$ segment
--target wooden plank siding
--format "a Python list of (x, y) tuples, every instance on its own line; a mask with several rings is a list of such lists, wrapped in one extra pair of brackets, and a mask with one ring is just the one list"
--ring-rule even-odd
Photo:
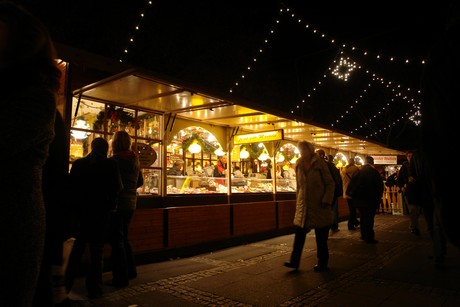
[(293, 225), (293, 221), (296, 207), (296, 201), (294, 200), (287, 200), (283, 201), (279, 201), (277, 202), (278, 210), (278, 228), (281, 229), (294, 226)]
[(276, 201), (264, 201), (260, 202), (240, 203), (232, 205), (233, 211), (233, 236), (239, 236), (276, 230), (277, 226), (276, 205)]
[(157, 250), (165, 248), (164, 239), (165, 234), (164, 217), (165, 209), (137, 209), (134, 213), (132, 223), (131, 221), (129, 232), (129, 238), (133, 249), (136, 253), (140, 253)]
[(209, 205), (205, 206), (199, 206), (179, 207), (167, 208), (167, 220), (168, 230), (167, 247), (170, 248), (189, 246), (196, 244), (227, 239), (231, 237), (231, 230), (230, 205)]

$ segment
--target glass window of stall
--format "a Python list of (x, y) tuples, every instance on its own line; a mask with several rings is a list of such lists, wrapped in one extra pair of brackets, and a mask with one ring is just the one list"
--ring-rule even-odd
[(214, 170), (217, 166), (220, 157), (227, 155), (222, 150), (222, 146), (211, 132), (199, 126), (190, 126), (181, 130), (175, 135), (167, 146), (167, 183), (167, 194), (203, 194), (226, 193), (228, 192), (226, 177), (216, 177)]
[(276, 192), (296, 192), (296, 187), (295, 164), (300, 155), (298, 148), (294, 144), (290, 143), (286, 143), (281, 146), (275, 157), (276, 165), (275, 169), (276, 179)]
[(158, 114), (145, 112), (123, 107), (106, 104), (89, 100), (73, 98), (72, 113), (70, 149), (70, 166), (77, 159), (86, 156), (90, 151), (90, 145), (93, 139), (97, 137), (103, 137), (110, 142), (114, 132), (122, 129), (130, 134), (132, 141), (133, 150), (139, 155), (144, 181), (144, 185), (137, 190), (141, 194), (159, 194), (161, 190), (161, 156), (162, 135), (161, 130), (162, 116)]

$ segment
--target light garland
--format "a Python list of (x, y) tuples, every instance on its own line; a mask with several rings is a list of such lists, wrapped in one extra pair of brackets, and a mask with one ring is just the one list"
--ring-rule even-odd
[[(126, 47), (124, 48), (122, 56), (120, 57), (119, 62), (123, 62), (123, 56), (127, 54), (131, 45), (132, 44), (134, 43), (134, 39), (135, 33), (133, 33), (130, 38)], [(140, 18), (134, 29), (134, 31), (139, 31), (142, 21), (145, 16), (145, 12), (144, 11), (140, 13)], [(147, 6), (148, 6), (152, 5), (152, 1), (147, 1)]]
[(355, 63), (348, 58), (345, 58), (341, 57), (334, 69), (332, 71), (332, 75), (336, 76), (339, 79), (344, 81), (348, 81), (348, 79), (352, 71), (357, 67), (356, 63)]

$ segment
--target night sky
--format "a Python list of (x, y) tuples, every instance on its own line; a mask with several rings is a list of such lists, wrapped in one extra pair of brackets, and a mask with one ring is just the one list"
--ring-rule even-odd
[[(418, 90), (423, 70), (422, 60), (426, 58), (431, 47), (444, 30), (450, 1), (439, 1), (411, 7), (403, 1), (370, 1), (365, 4), (335, 3), (328, 1), (274, 1), (174, 0), (152, 1), (152, 6), (141, 0), (111, 1), (106, 0), (90, 1), (39, 1), (26, 0), (20, 1), (40, 18), (49, 28), (55, 40), (137, 66), (217, 92), (228, 93), (231, 88), (234, 96), (258, 103), (276, 107), (284, 111), (293, 111), (298, 118), (327, 125), (334, 124), (334, 129), (373, 139), (396, 149), (405, 149), (413, 146), (411, 142), (419, 129), (409, 118), (419, 100)], [(352, 71), (347, 83), (333, 76), (329, 69), (338, 66), (333, 61), (345, 57), (360, 67)], [(134, 42), (129, 44), (129, 38), (134, 34)], [(133, 30), (139, 23), (140, 28), (137, 32)], [(128, 47), (129, 52), (124, 54), (123, 50)], [(145, 14), (141, 20), (140, 12)]]

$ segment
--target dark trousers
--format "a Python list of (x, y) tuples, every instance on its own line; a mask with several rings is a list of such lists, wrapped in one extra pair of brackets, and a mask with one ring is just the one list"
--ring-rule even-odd
[[(317, 249), (317, 254), (318, 264), (322, 266), (327, 266), (329, 257), (328, 246), (329, 226), (321, 228), (315, 228), (315, 233)], [(300, 264), (300, 260), (305, 242), (306, 236), (310, 229), (300, 227), (296, 227), (295, 233), (293, 250), (291, 256), (290, 262), (294, 265), (298, 266)]]
[(69, 293), (71, 291), (75, 279), (79, 276), (81, 259), (85, 251), (87, 244), (89, 245), (90, 253), (90, 263), (86, 277), (86, 287), (89, 296), (99, 296), (103, 294), (102, 287), (103, 261), (103, 250), (104, 244), (103, 240), (94, 240), (88, 241), (80, 238), (76, 238), (70, 256), (65, 278), (66, 288)]
[(137, 272), (134, 258), (131, 245), (128, 239), (128, 230), (133, 214), (133, 210), (121, 210), (116, 212), (112, 213), (110, 224), (109, 236), (108, 240), (112, 248), (111, 257), (111, 264), (113, 279), (113, 283), (121, 285), (127, 284), (129, 279), (137, 277)]
[(424, 216), (427, 224), (427, 229), (429, 233), (432, 240), (432, 244), (433, 256), (437, 264), (443, 263), (446, 254), (447, 246), (447, 239), (444, 233), (442, 225), (440, 215), (439, 208), (434, 206), (433, 203), (424, 205), (426, 206), (423, 209)]
[(378, 205), (374, 204), (370, 204), (369, 206), (363, 207), (358, 207), (361, 217), (360, 232), (361, 230), (361, 239), (367, 242), (375, 239), (374, 226), (374, 222), (376, 211)]
[(332, 204), (333, 216), (333, 222), (331, 226), (331, 229), (336, 230), (338, 229), (338, 220), (339, 216), (338, 211), (338, 199), (336, 198), (335, 197)]
[(353, 204), (353, 200), (351, 199), (347, 199), (347, 202), (349, 210), (348, 229), (352, 228), (360, 224), (357, 218), (357, 210), (355, 206)]
[(68, 292), (71, 290), (75, 280), (81, 273), (81, 261), (87, 245), (89, 246), (90, 256), (90, 261), (88, 270), (86, 276), (86, 288), (90, 297), (97, 297), (103, 295), (102, 285), (103, 263), (103, 252), (106, 232), (108, 228), (109, 218), (109, 212), (100, 213), (92, 212), (86, 214), (85, 218), (79, 218), (80, 222), (71, 253), (70, 253), (68, 265), (65, 275), (65, 285)]

